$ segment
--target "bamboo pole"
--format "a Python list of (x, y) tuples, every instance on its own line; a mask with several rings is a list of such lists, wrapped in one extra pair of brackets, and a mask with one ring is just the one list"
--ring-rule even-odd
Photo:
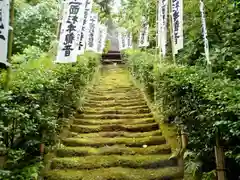
[(214, 147), (215, 153), (216, 165), (217, 179), (220, 180), (226, 180), (226, 172), (225, 165), (224, 152), (223, 148), (220, 144), (220, 137), (219, 132), (217, 129), (216, 136), (216, 146)]
[(174, 41), (173, 28), (172, 30), (173, 26), (173, 20), (172, 5), (172, 0), (169, 0), (169, 22), (170, 34), (172, 49), (172, 56), (174, 64), (176, 64), (175, 50)]
[[(13, 35), (14, 16), (14, 6), (15, 0), (12, 0), (10, 6), (10, 21), (9, 26), (10, 24), (11, 29), (9, 29), (8, 46), (8, 52), (7, 56), (8, 62), (9, 63), (11, 62), (12, 54)], [(11, 68), (10, 65), (7, 69), (5, 82), (4, 83), (4, 90), (7, 91), (8, 91), (9, 87), (9, 85), (11, 77)], [(9, 134), (10, 133), (6, 132), (4, 134), (4, 143), (8, 149), (9, 146)], [(4, 123), (4, 127), (8, 127), (9, 125), (8, 119), (7, 121), (5, 118)]]
[[(14, 6), (15, 0), (13, 0), (11, 1), (10, 10), (10, 21), (9, 26), (10, 24), (11, 29), (9, 29), (8, 47), (8, 53), (7, 55), (8, 63), (11, 63), (12, 53), (13, 38), (13, 34), (14, 18)], [(7, 69), (6, 79), (5, 82), (5, 86), (4, 86), (6, 91), (8, 90), (9, 86), (10, 79), (11, 69), (9, 66)]]

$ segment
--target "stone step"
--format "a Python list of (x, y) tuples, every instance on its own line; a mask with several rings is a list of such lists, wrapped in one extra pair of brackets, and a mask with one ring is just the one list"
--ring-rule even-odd
[(85, 102), (84, 105), (86, 107), (117, 107), (115, 106), (120, 107), (128, 107), (139, 106), (143, 106), (147, 107), (147, 103), (143, 101), (139, 102), (127, 102), (123, 104), (124, 103), (115, 102), (111, 103), (107, 102), (103, 103), (93, 103)]
[(106, 100), (95, 100), (85, 99), (86, 104), (87, 103), (96, 104), (114, 104), (116, 103), (121, 104), (125, 105), (123, 104), (136, 103), (136, 104), (147, 103), (143, 100), (145, 99), (133, 98), (135, 99), (122, 99)]
[(122, 137), (135, 138), (144, 137), (157, 136), (161, 136), (162, 134), (163, 133), (159, 130), (152, 130), (154, 131), (144, 132), (131, 132), (119, 131), (105, 132), (91, 133), (81, 134), (74, 132), (69, 132), (69, 137), (87, 138), (91, 138), (106, 137)]
[(123, 124), (127, 125), (136, 124), (136, 125), (139, 124), (144, 124), (155, 123), (155, 120), (152, 118), (143, 118), (141, 119), (113, 119), (109, 120), (93, 119), (75, 119), (73, 120), (73, 124), (78, 125), (101, 125), (118, 124)]
[(183, 177), (183, 173), (182, 169), (177, 167), (173, 167), (154, 169), (137, 169), (129, 168), (115, 167), (113, 168), (105, 168), (90, 170), (86, 171), (86, 170), (81, 171), (79, 170), (52, 170), (45, 174), (45, 179), (50, 180), (174, 180), (179, 179)]
[(142, 113), (140, 114), (147, 113), (151, 113), (150, 109), (148, 108), (131, 109), (123, 108), (119, 108), (115, 107), (117, 108), (84, 108), (84, 110), (83, 110), (85, 114), (137, 114)]
[(128, 114), (132, 113), (136, 114), (141, 113), (149, 113), (151, 112), (149, 108), (145, 105), (144, 106), (140, 106), (126, 107), (117, 107), (119, 106), (113, 107), (96, 107), (94, 108), (84, 107), (83, 110), (84, 113), (92, 114), (96, 112), (98, 112), (100, 114), (109, 114), (113, 113), (120, 114)]
[(125, 88), (120, 88), (108, 89), (104, 89), (95, 88), (91, 89), (87, 92), (98, 94), (109, 94), (113, 93), (111, 94), (115, 93), (113, 94), (123, 93), (132, 94), (137, 93), (135, 94), (140, 94), (140, 90), (139, 89)]
[(168, 167), (177, 166), (177, 161), (175, 158), (171, 159), (169, 159), (171, 155), (167, 154), (168, 155), (162, 154), (164, 155), (107, 155), (105, 156), (101, 155), (97, 155), (81, 157), (58, 157), (53, 159), (51, 164), (51, 168), (54, 169), (66, 169), (64, 168), (73, 169), (88, 169), (88, 170), (100, 168), (120, 167), (129, 168), (137, 168), (152, 169)]
[(77, 114), (79, 113), (75, 114), (75, 118), (84, 119), (101, 119), (99, 120), (104, 119), (135, 119), (146, 118), (150, 118), (154, 116), (150, 113), (140, 114)]
[(88, 100), (93, 101), (104, 101), (119, 100), (132, 100), (136, 99), (144, 101), (144, 99), (142, 95), (137, 95), (139, 96), (134, 95), (130, 96), (126, 96), (125, 94), (121, 95), (117, 95), (117, 97), (115, 94), (111, 96), (109, 95), (102, 96), (100, 95), (88, 95), (86, 99), (88, 102)]
[(127, 125), (119, 124), (99, 125), (78, 125), (72, 124), (70, 130), (70, 131), (80, 133), (86, 133), (103, 132), (121, 131), (132, 132), (147, 132), (160, 129), (159, 128), (159, 124), (157, 123), (150, 123), (148, 124)]
[(83, 156), (102, 155), (139, 155), (166, 154), (171, 154), (171, 148), (169, 145), (165, 144), (161, 145), (155, 146), (149, 146), (144, 148), (142, 147), (126, 147), (123, 145), (107, 146), (98, 148), (86, 147), (66, 147), (58, 148), (56, 151), (56, 156), (59, 157), (68, 157)]
[(156, 145), (166, 144), (166, 141), (164, 137), (162, 136), (152, 136), (154, 137), (149, 137), (131, 138), (122, 137), (108, 138), (104, 138), (106, 137), (100, 138), (67, 138), (62, 140), (63, 145), (68, 146), (74, 147), (75, 146), (88, 146), (97, 147), (110, 146), (119, 144), (123, 144), (127, 147), (142, 147), (145, 145), (149, 146)]
[(115, 92), (117, 91), (113, 92), (111, 91), (107, 92), (109, 91), (100, 92), (96, 90), (92, 91), (94, 90), (89, 90), (88, 93), (88, 95), (93, 96), (102, 96), (100, 97), (104, 96), (117, 97), (137, 97), (142, 96), (142, 94), (139, 90), (135, 91), (119, 92), (120, 91)]

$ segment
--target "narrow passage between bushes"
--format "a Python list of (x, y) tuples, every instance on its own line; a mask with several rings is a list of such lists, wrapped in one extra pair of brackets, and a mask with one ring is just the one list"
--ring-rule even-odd
[(143, 97), (140, 90), (136, 88), (130, 80), (127, 72), (123, 67), (117, 66), (106, 66), (103, 71), (99, 80), (88, 93), (85, 103), (83, 113), (76, 114), (72, 124), (69, 126), (69, 133), (67, 138), (62, 139), (62, 146), (56, 150), (56, 156), (51, 161), (50, 168), (45, 175), (45, 179), (52, 180), (181, 180), (183, 173), (177, 164), (177, 159), (171, 158), (171, 149), (162, 134), (158, 124), (155, 120)]

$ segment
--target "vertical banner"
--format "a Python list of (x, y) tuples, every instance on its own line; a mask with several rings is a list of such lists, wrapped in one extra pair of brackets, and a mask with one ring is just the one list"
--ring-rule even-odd
[(57, 63), (69, 63), (76, 62), (77, 60), (77, 54), (80, 35), (81, 33), (82, 21), (84, 13), (83, 11), (85, 7), (85, 4), (86, 0), (68, 0), (66, 4), (66, 11), (64, 12), (64, 16), (62, 20), (62, 24), (61, 28), (59, 44), (57, 57), (56, 60)]
[(173, 24), (172, 29), (173, 27), (173, 43), (174, 51), (173, 49), (174, 54), (177, 54), (179, 50), (183, 48), (183, 0), (172, 0), (172, 20)]
[(101, 53), (102, 53), (104, 49), (106, 44), (106, 40), (108, 31), (108, 28), (105, 26), (104, 26), (102, 39), (101, 44)]
[(208, 64), (212, 64), (211, 63), (209, 56), (209, 46), (207, 37), (207, 33), (206, 20), (205, 15), (204, 4), (202, 0), (200, 0), (200, 10), (201, 14), (202, 28), (202, 33), (204, 41), (204, 47), (206, 59)]
[(119, 45), (119, 49), (120, 51), (126, 49), (127, 49), (127, 30), (122, 28), (118, 31), (118, 37)]
[(102, 53), (105, 46), (105, 42), (107, 34), (107, 27), (103, 25), (99, 24), (98, 32), (98, 36), (97, 51), (98, 53)]
[(132, 33), (130, 31), (127, 35), (127, 46), (128, 48), (132, 48)]
[(93, 0), (87, 0), (84, 13), (84, 17), (83, 22), (81, 34), (79, 44), (78, 51), (78, 55), (84, 54), (86, 42), (86, 38), (88, 30), (89, 24), (90, 15), (92, 10), (92, 8)]
[(158, 7), (158, 24), (158, 33), (157, 35), (158, 39), (157, 43), (159, 48), (161, 48), (162, 54), (164, 58), (166, 54), (167, 36), (167, 30), (168, 6), (168, 0), (159, 0)]
[(146, 17), (143, 16), (142, 19), (142, 23), (139, 36), (139, 45), (137, 46), (142, 47), (147, 47), (149, 44), (148, 40), (149, 26), (148, 22), (146, 18)]
[(7, 62), (8, 42), (8, 38), (9, 24), (9, 13), (10, 9), (9, 0), (0, 0), (0, 62), (5, 64), (9, 64)]
[(96, 13), (91, 13), (90, 16), (89, 22), (88, 31), (86, 39), (86, 50), (93, 51), (93, 52), (97, 52), (97, 44), (98, 40), (97, 42), (98, 36), (98, 14)]

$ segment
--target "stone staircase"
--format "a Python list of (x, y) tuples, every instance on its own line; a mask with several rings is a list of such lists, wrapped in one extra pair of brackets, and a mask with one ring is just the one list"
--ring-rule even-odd
[(98, 83), (89, 91), (84, 108), (84, 112), (76, 114), (72, 124), (67, 138), (62, 139), (62, 146), (56, 150), (56, 156), (51, 161), (50, 169), (45, 175), (44, 179), (51, 180), (178, 180), (182, 179), (183, 175), (182, 169), (177, 164), (177, 158), (171, 158), (171, 148), (163, 136), (158, 124), (153, 117), (140, 91), (131, 82), (125, 69), (115, 66), (104, 71)]
[(107, 53), (108, 54), (103, 54), (102, 57), (102, 64), (110, 64), (115, 63), (122, 64), (124, 63), (121, 58), (121, 54), (120, 51), (114, 51), (112, 50)]

